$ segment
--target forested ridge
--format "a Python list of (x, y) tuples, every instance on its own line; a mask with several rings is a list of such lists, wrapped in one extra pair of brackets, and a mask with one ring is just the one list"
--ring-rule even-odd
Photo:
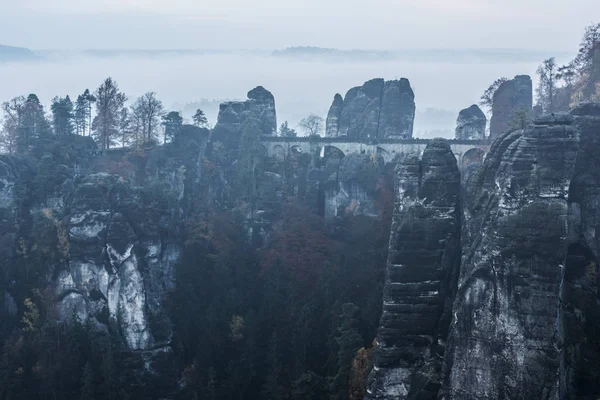
[[(251, 90), (249, 100), (230, 104), (231, 108), (243, 107), (244, 122), (229, 123), (226, 115), (212, 128), (201, 109), (188, 121), (177, 111), (167, 110), (153, 91), (130, 103), (115, 81), (107, 77), (96, 90), (85, 90), (73, 102), (69, 96), (54, 98), (48, 110), (34, 93), (3, 102), (0, 167), (0, 400), (33, 399), (206, 399), (357, 400), (365, 397), (380, 320), (394, 204), (394, 163), (385, 164), (377, 154), (339, 154), (330, 148), (311, 154), (292, 151), (283, 159), (265, 154), (259, 138), (266, 133), (263, 122), (252, 113), (270, 111), (272, 95), (262, 87)], [(516, 115), (510, 134), (526, 129), (534, 116), (562, 111), (578, 104), (600, 99), (600, 24), (588, 27), (576, 60), (559, 68), (552, 58), (541, 64), (535, 110)], [(323, 132), (323, 119), (312, 114), (299, 126), (313, 138)], [(493, 109), (494, 93), (506, 80), (500, 77), (485, 93), (481, 103)], [(119, 277), (118, 288), (111, 294), (104, 276)], [(297, 133), (284, 121), (278, 135), (294, 137)], [(589, 263), (589, 281), (596, 281), (595, 264)], [(564, 116), (551, 122), (567, 125), (573, 122)], [(336, 211), (325, 218), (325, 205)]]

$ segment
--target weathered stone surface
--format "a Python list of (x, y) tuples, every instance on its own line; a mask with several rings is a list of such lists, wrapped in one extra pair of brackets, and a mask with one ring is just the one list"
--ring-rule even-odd
[(412, 137), (415, 112), (414, 94), (407, 79), (396, 80), (384, 82), (384, 79), (374, 79), (367, 82), (362, 86), (350, 89), (342, 101), (340, 97), (336, 96), (328, 114), (327, 135), (331, 137), (346, 136), (351, 139), (356, 140), (395, 139), (407, 139)]
[(495, 142), (483, 166), (475, 169), (465, 181), (465, 204), (462, 240), (462, 261), (450, 337), (448, 341), (447, 373), (443, 399), (491, 399), (538, 398), (559, 399), (560, 349), (560, 292), (568, 246), (568, 195), (579, 144), (577, 130), (571, 125), (537, 125), (526, 130), (507, 133)]
[(519, 75), (513, 79), (502, 83), (493, 96), (493, 102), (492, 117), (490, 123), (490, 137), (495, 139), (515, 126), (515, 120), (517, 113), (524, 112), (526, 118), (532, 118), (533, 98), (532, 81), (530, 77), (526, 75)]
[[(460, 245), (446, 246), (441, 260), (448, 260), (447, 254), (462, 255), (457, 279), (451, 273), (440, 281), (447, 284), (445, 294), (427, 286), (438, 282), (430, 274), (432, 251), (445, 242), (422, 227), (444, 227), (443, 221), (428, 217), (423, 221), (414, 209), (426, 209), (427, 201), (435, 195), (420, 197), (427, 150), (422, 161), (415, 156), (405, 158), (398, 166), (398, 196), (392, 229), (383, 314), (379, 331), (375, 367), (370, 378), (368, 399), (567, 399), (596, 398), (600, 393), (600, 341), (595, 333), (600, 330), (599, 275), (598, 267), (600, 214), (600, 104), (584, 104), (568, 114), (541, 115), (528, 129), (506, 132), (493, 145), (484, 163), (471, 163), (462, 172)], [(426, 260), (420, 268), (409, 269), (410, 254), (417, 254), (420, 248), (426, 249), (416, 261)], [(443, 372), (434, 360), (445, 352), (446, 356)]]
[(457, 121), (457, 125), (455, 133), (455, 138), (459, 140), (481, 140), (485, 139), (485, 133), (487, 122), (487, 118), (481, 109), (477, 105), (473, 105), (460, 111)]
[(416, 108), (414, 98), (414, 94), (408, 79), (403, 78), (399, 80), (386, 81), (384, 85), (378, 128), (377, 138), (382, 139), (408, 139), (412, 138)]
[(367, 82), (361, 87), (350, 89), (344, 99), (344, 105), (341, 112), (338, 135), (341, 136), (347, 136), (352, 139), (360, 139), (376, 138), (378, 129), (379, 117), (384, 79), (374, 79)]
[(570, 210), (570, 236), (571, 243), (566, 261), (562, 295), (563, 302), (561, 327), (563, 331), (562, 343), (564, 344), (561, 383), (561, 399), (586, 399), (597, 398), (600, 394), (600, 337), (596, 334), (600, 329), (600, 305), (599, 301), (600, 277), (598, 266), (598, 259), (600, 255), (600, 239), (598, 235), (600, 231), (600, 104), (585, 104), (573, 109), (574, 124), (579, 130), (580, 146), (569, 194)]
[(339, 94), (335, 94), (333, 102), (329, 110), (326, 121), (326, 137), (337, 137), (339, 133), (339, 123), (344, 102), (343, 97)]
[(237, 101), (222, 103), (220, 107), (217, 122), (214, 129), (216, 135), (229, 133), (238, 135), (243, 124), (250, 119), (253, 119), (259, 123), (263, 135), (275, 135), (277, 131), (277, 124), (275, 102), (273, 95), (267, 90), (260, 85), (248, 92), (248, 100), (244, 101)]
[(369, 379), (367, 399), (435, 399), (442, 381), (442, 359), (444, 351), (443, 345), (450, 319), (450, 308), (453, 286), (460, 260), (460, 176), (456, 160), (447, 143), (442, 141), (433, 141), (426, 147), (421, 160), (415, 155), (406, 156), (397, 166), (396, 199), (391, 235), (384, 292), (383, 312), (378, 333), (374, 369)]
[(346, 156), (331, 157), (328, 163), (325, 175), (330, 179), (325, 184), (325, 200), (324, 214), (326, 218), (344, 215), (344, 214), (361, 215), (376, 217), (378, 214), (375, 208), (377, 179), (382, 173), (382, 163), (368, 155), (353, 153)]

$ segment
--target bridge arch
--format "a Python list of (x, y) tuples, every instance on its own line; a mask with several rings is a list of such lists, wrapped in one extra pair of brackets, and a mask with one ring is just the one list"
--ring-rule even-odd
[(339, 148), (335, 146), (330, 145), (326, 145), (321, 148), (320, 154), (321, 158), (323, 158), (330, 159), (328, 158), (343, 159), (346, 155), (344, 151), (343, 151)]
[(376, 153), (378, 157), (379, 156), (383, 158), (383, 159), (386, 163), (391, 161), (393, 158), (392, 154), (389, 151), (382, 147), (378, 146), (376, 149)]
[(272, 149), (272, 155), (275, 159), (279, 161), (283, 161), (284, 160), (286, 156), (286, 152), (283, 146), (279, 145), (275, 145)]
[(464, 168), (473, 163), (479, 163), (483, 162), (485, 154), (484, 150), (477, 147), (467, 150), (462, 156), (462, 160), (460, 165)]
[(292, 145), (290, 149), (290, 154), (299, 154), (303, 153), (302, 147), (299, 145)]

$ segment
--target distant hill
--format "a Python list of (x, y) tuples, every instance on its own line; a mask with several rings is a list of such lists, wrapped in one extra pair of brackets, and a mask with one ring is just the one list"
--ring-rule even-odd
[(14, 47), (10, 46), (0, 45), (0, 62), (17, 61), (25, 61), (34, 60), (38, 58), (34, 52), (26, 48)]
[(280, 50), (275, 50), (271, 55), (278, 57), (305, 58), (309, 59), (314, 58), (337, 60), (362, 59), (367, 57), (371, 59), (393, 59), (394, 55), (388, 51), (366, 50), (360, 50), (356, 49), (352, 50), (343, 50), (332, 48), (325, 48), (310, 46), (301, 46), (297, 47), (290, 47)]
[(271, 56), (312, 60), (349, 61), (355, 60), (359, 61), (370, 60), (400, 60), (426, 62), (436, 62), (445, 61), (456, 62), (479, 61), (497, 62), (504, 61), (528, 61), (537, 62), (554, 55), (559, 58), (574, 56), (568, 52), (519, 49), (416, 49), (390, 50), (385, 51), (377, 50), (354, 49), (348, 50), (307, 46), (297, 46), (273, 51)]

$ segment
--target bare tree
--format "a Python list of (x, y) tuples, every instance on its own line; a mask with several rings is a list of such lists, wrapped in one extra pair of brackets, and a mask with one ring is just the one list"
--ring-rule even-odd
[(557, 66), (555, 58), (550, 58), (543, 61), (543, 63), (538, 67), (537, 72), (539, 79), (539, 83), (536, 91), (538, 104), (545, 113), (551, 113), (555, 111), (555, 100), (557, 89)]
[(485, 91), (481, 97), (480, 102), (481, 105), (486, 107), (491, 113), (493, 104), (493, 97), (495, 93), (502, 83), (506, 82), (508, 79), (504, 77), (495, 80)]
[(2, 108), (4, 112), (5, 118), (4, 126), (5, 134), (10, 136), (10, 141), (14, 140), (15, 148), (16, 152), (24, 152), (28, 151), (33, 139), (42, 137), (46, 137), (51, 134), (51, 128), (49, 123), (45, 116), (44, 109), (40, 102), (38, 97), (33, 93), (26, 97), (20, 96), (2, 104)]
[(119, 89), (117, 83), (109, 77), (103, 83), (97, 90), (95, 94), (97, 115), (94, 119), (93, 124), (94, 135), (99, 143), (102, 149), (109, 149), (114, 142), (114, 138), (119, 134), (119, 117), (127, 98)]
[(8, 118), (4, 118), (2, 125), (0, 129), (0, 152), (5, 152), (9, 154), (13, 154), (16, 152), (17, 140), (17, 131), (18, 125), (12, 119)]
[(132, 107), (134, 113), (141, 121), (142, 126), (141, 139), (143, 144), (151, 143), (157, 140), (158, 134), (158, 128), (160, 127), (161, 119), (164, 114), (164, 108), (162, 102), (156, 98), (156, 93), (152, 92), (149, 92), (138, 98)]
[(583, 91), (583, 98), (587, 100), (594, 100), (596, 95), (600, 95), (597, 91), (599, 90), (600, 82), (600, 23), (588, 26), (585, 31), (577, 56), (573, 62), (575, 66), (584, 80)]
[(321, 117), (314, 114), (310, 114), (310, 115), (304, 118), (300, 121), (299, 126), (304, 132), (308, 136), (312, 136), (319, 135), (323, 132), (324, 128), (324, 119)]

